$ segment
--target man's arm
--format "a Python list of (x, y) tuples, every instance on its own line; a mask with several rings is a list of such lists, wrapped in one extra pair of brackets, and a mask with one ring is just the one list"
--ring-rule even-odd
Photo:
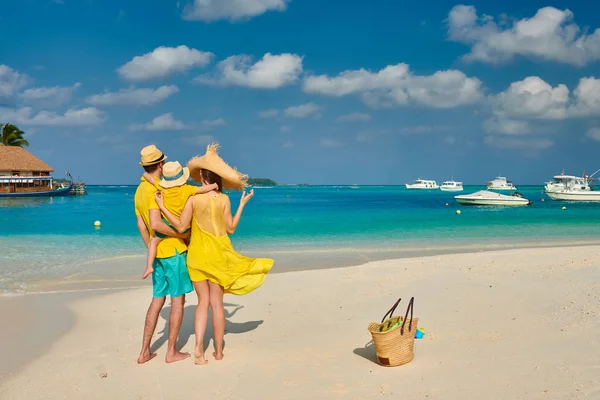
[(137, 225), (140, 235), (142, 238), (146, 246), (148, 247), (150, 243), (150, 235), (142, 217), (141, 216), (137, 216)]
[(151, 228), (155, 231), (160, 233), (171, 237), (186, 238), (188, 234), (181, 234), (177, 232), (172, 228), (167, 225), (162, 219), (161, 214), (159, 209), (149, 209), (150, 222)]

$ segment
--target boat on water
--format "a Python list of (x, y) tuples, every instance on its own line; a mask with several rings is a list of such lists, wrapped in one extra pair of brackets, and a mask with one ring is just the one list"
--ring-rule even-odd
[(487, 190), (502, 191), (516, 191), (517, 189), (514, 184), (510, 181), (508, 181), (506, 177), (499, 176), (494, 179), (494, 180), (487, 182), (486, 181)]
[(72, 178), (70, 184), (57, 184), (50, 174), (54, 171), (51, 167), (21, 147), (13, 146), (2, 146), (0, 148), (0, 197), (32, 197), (65, 196), (70, 195), (72, 187)]
[(450, 192), (456, 192), (463, 191), (463, 183), (452, 180), (451, 181), (447, 181), (443, 182), (440, 188), (441, 191)]
[(455, 196), (455, 200), (459, 203), (465, 205), (495, 206), (526, 206), (532, 204), (531, 201), (523, 197), (520, 193), (516, 192), (510, 195), (506, 195), (486, 190), (482, 190), (475, 193)]
[(587, 177), (580, 177), (561, 174), (561, 175), (554, 176), (552, 181), (546, 182), (544, 189), (546, 193), (553, 192), (559, 192), (568, 189), (574, 191), (591, 191)]
[(406, 188), (409, 189), (438, 189), (439, 187), (435, 180), (427, 180), (419, 178), (413, 182), (415, 183), (409, 184), (410, 183), (405, 184)]

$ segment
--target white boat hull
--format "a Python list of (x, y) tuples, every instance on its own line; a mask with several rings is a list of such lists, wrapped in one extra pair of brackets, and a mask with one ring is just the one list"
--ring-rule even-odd
[(494, 206), (526, 206), (531, 204), (530, 200), (521, 197), (513, 196), (509, 196), (487, 191), (481, 191), (472, 194), (455, 196), (455, 200), (459, 203), (465, 205)]
[(448, 187), (442, 187), (444, 186), (440, 187), (440, 190), (446, 192), (459, 192), (463, 191), (463, 188), (461, 187), (456, 187), (452, 188)]
[(585, 191), (563, 192), (554, 192), (551, 191), (546, 193), (552, 200), (569, 201), (598, 202), (600, 202), (600, 192), (590, 191)]
[(406, 188), (409, 189), (431, 190), (432, 190), (440, 188), (439, 187), (438, 185), (432, 185), (428, 186), (420, 184), (405, 184)]

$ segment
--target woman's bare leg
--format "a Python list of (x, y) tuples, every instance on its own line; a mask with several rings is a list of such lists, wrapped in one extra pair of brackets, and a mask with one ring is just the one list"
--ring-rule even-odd
[(213, 354), (216, 360), (221, 360), (223, 357), (223, 345), (225, 329), (225, 316), (223, 302), (223, 296), (224, 294), (223, 287), (208, 281), (210, 294), (210, 304), (212, 311), (212, 319), (214, 338), (215, 351)]
[(199, 365), (203, 365), (207, 363), (204, 353), (204, 335), (205, 335), (208, 318), (208, 310), (210, 302), (210, 296), (208, 281), (192, 282), (198, 298), (198, 304), (195, 311), (195, 328), (196, 342), (194, 356), (195, 354), (195, 364)]

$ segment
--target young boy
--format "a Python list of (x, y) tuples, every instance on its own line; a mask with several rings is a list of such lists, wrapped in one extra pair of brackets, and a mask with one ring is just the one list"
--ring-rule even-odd
[[(148, 174), (144, 174), (144, 178), (149, 182), (155, 185), (157, 189), (161, 190), (164, 201), (164, 206), (179, 219), (189, 197), (195, 195), (209, 192), (219, 188), (216, 184), (198, 187), (186, 183), (190, 175), (188, 167), (183, 168), (178, 161), (166, 162), (163, 167), (163, 177), (157, 185), (153, 177)], [(166, 236), (156, 232), (150, 240), (150, 244), (148, 248), (147, 266), (141, 278), (144, 279), (154, 271), (153, 264), (156, 257), (158, 244)], [(172, 228), (176, 233), (176, 229), (163, 217), (163, 221)]]

